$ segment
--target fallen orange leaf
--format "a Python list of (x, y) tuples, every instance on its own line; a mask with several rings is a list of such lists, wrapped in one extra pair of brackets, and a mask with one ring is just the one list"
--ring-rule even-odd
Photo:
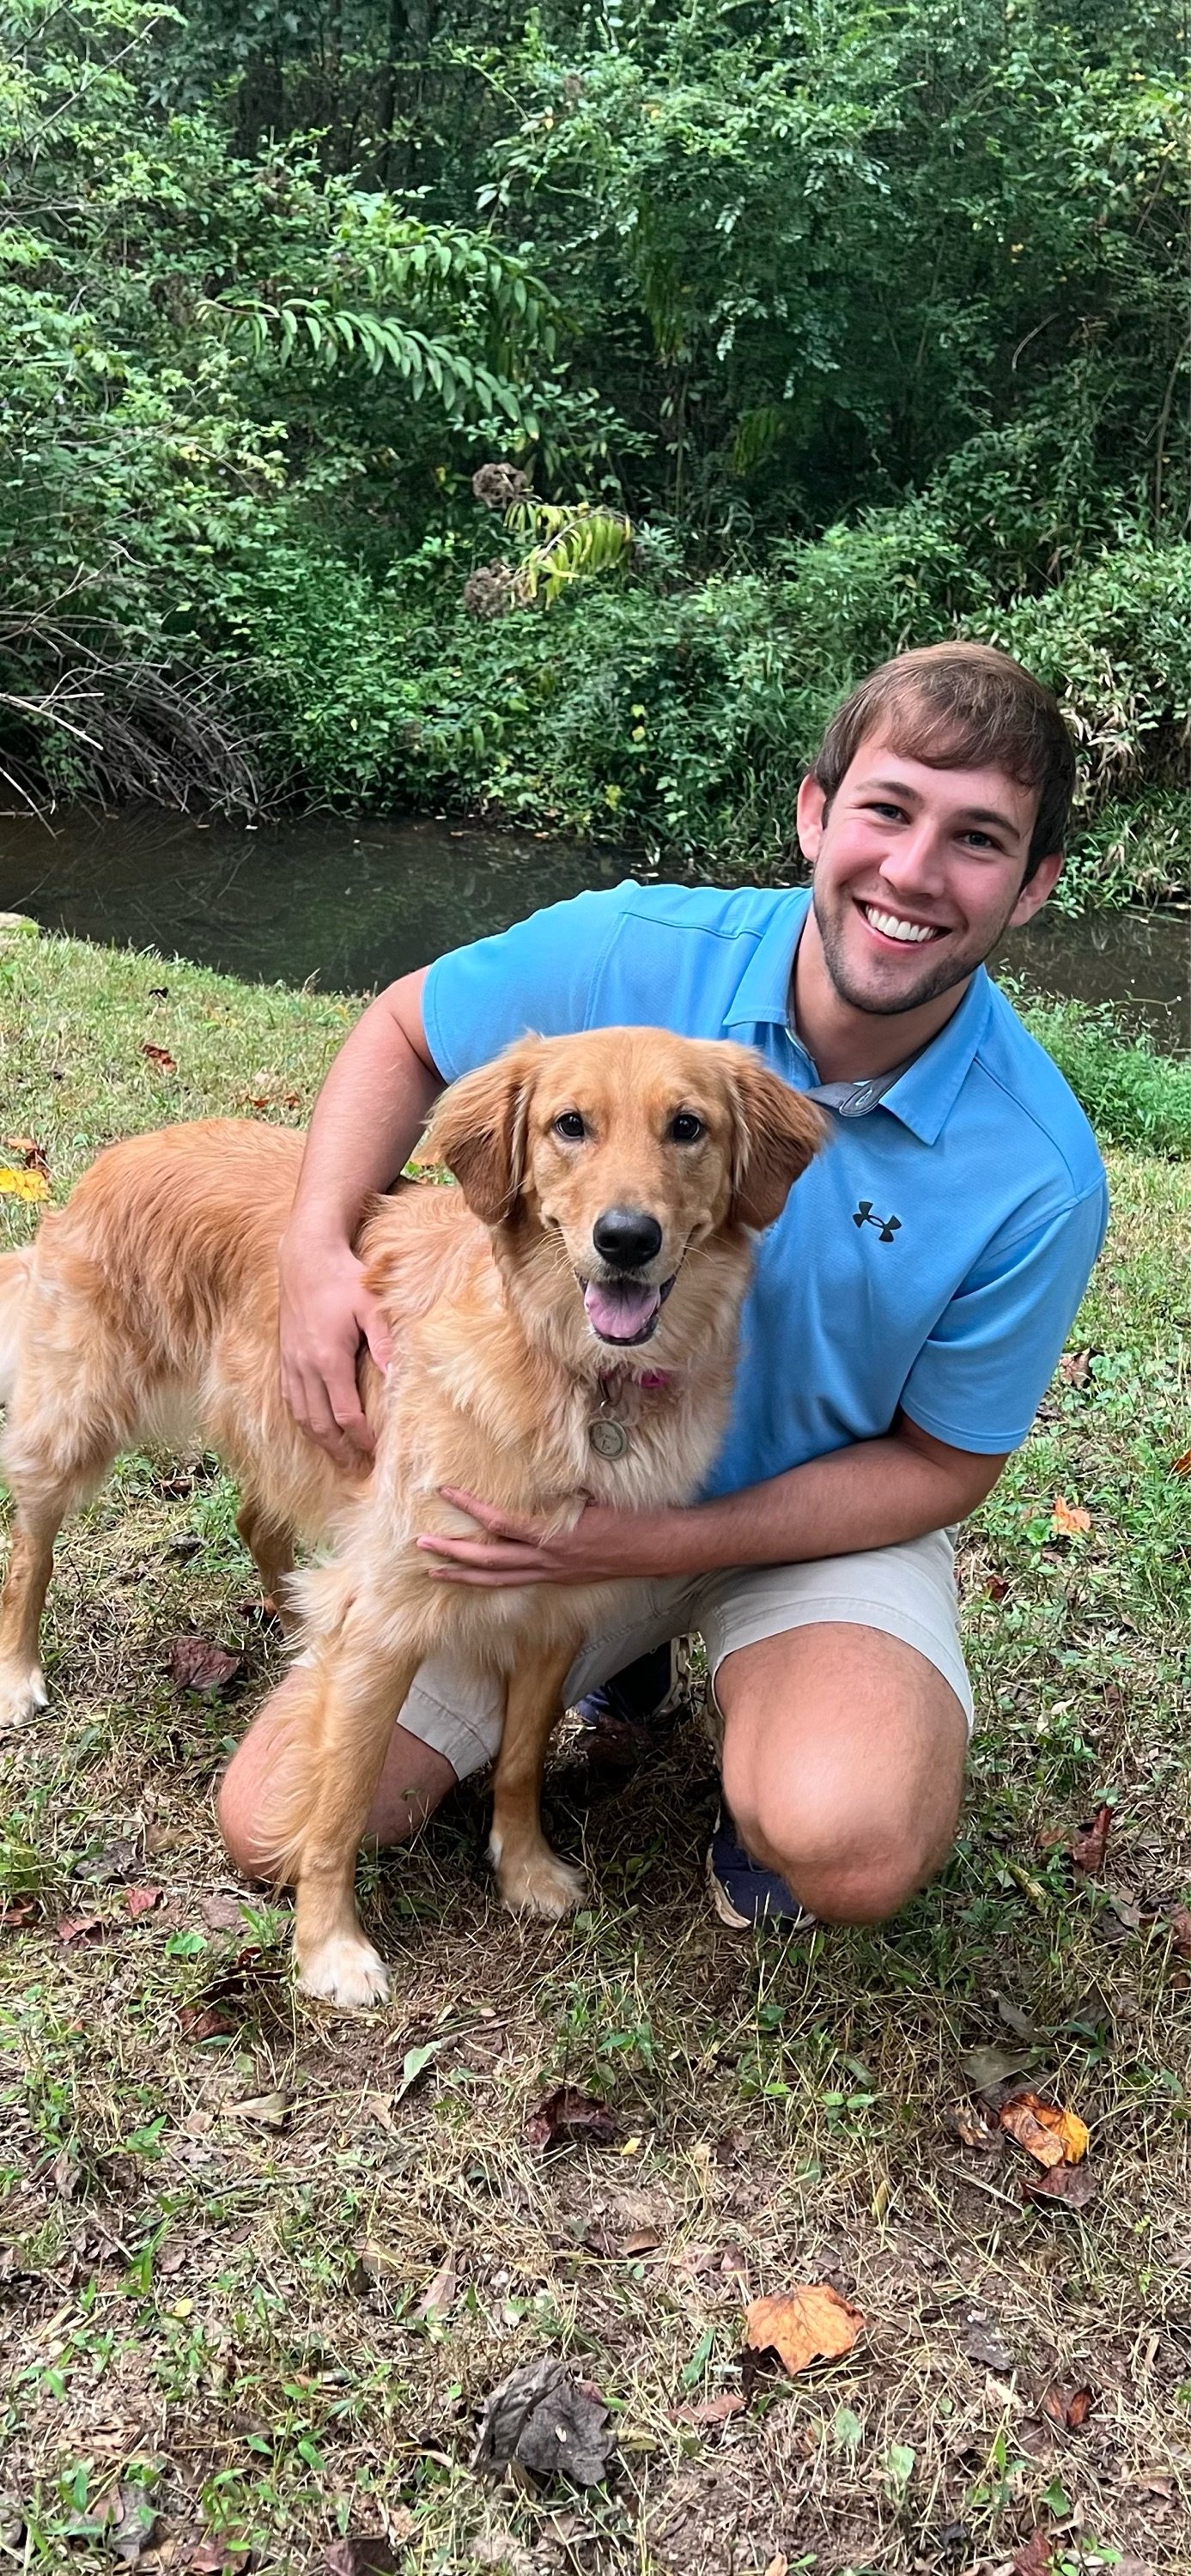
[(755, 2351), (774, 2350), (791, 2376), (801, 2372), (815, 2359), (839, 2357), (852, 2349), (865, 2322), (862, 2312), (845, 2301), (827, 2284), (803, 2287), (788, 2295), (765, 2297), (750, 2302), (746, 2315), (746, 2348)]
[(1053, 1537), (1068, 1537), (1087, 1534), (1092, 1529), (1091, 1513), (1082, 1506), (1069, 1504), (1062, 1495), (1056, 1495), (1053, 1502), (1051, 1520), (1051, 1532)]
[(1036, 2115), (1042, 2107), (1033, 2095), (1017, 2095), (1004, 2105), (999, 2113), (999, 2125), (1041, 2164), (1047, 2167), (1064, 2162), (1063, 2143)]
[(1046, 2102), (1028, 2089), (1011, 2096), (1001, 2107), (998, 2115), (1000, 2125), (1041, 2164), (1050, 2167), (1061, 2163), (1078, 2164), (1086, 2154), (1090, 2134), (1086, 2125), (1075, 2113)]
[(1191, 1477), (1191, 1448), (1177, 1458), (1172, 1464), (1170, 1472), (1178, 1477)]
[(163, 1070), (172, 1072), (176, 1070), (176, 1063), (169, 1051), (157, 1045), (145, 1042), (140, 1049), (146, 1059)]

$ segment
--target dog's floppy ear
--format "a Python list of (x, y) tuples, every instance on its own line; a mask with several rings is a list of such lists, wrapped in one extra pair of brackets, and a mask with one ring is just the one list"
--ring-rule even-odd
[(734, 1095), (734, 1121), (731, 1222), (760, 1231), (773, 1223), (783, 1209), (789, 1190), (828, 1138), (828, 1124), (817, 1108), (784, 1082), (751, 1050), (735, 1048), (730, 1080)]
[(441, 1096), (417, 1155), (420, 1163), (444, 1165), (454, 1174), (471, 1209), (488, 1225), (500, 1223), (513, 1215), (524, 1180), (528, 1105), (540, 1051), (540, 1041), (518, 1041), (500, 1056), (457, 1081)]

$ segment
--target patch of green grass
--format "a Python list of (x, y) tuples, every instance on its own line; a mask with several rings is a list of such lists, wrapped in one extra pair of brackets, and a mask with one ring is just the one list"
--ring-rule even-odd
[[(482, 1864), (483, 1792), (465, 1788), (413, 1849), (362, 1864), (365, 1908), (397, 1970), (395, 2003), (376, 2017), (333, 2018), (294, 1996), (285, 1967), (286, 1908), (250, 1900), (238, 1916), (210, 1802), (225, 1752), (279, 1669), (276, 1639), (243, 1610), (255, 1586), (212, 1462), (130, 1460), (63, 1538), (48, 1618), (52, 1710), (5, 1751), (0, 1890), (42, 1910), (0, 1940), (0, 2230), (14, 2294), (0, 2407), (1, 2484), (27, 2527), (26, 2563), (93, 2576), (114, 2564), (101, 2515), (121, 2486), (146, 2489), (179, 2572), (200, 2535), (253, 2549), (262, 2576), (307, 2570), (340, 2532), (388, 2532), (403, 2576), (538, 2576), (757, 2576), (782, 2556), (803, 2576), (1004, 2564), (1044, 2518), (1073, 2576), (1126, 2552), (1162, 2576), (1182, 2576), (1191, 2398), (1189, 1987), (1167, 1918), (1191, 1884), (1191, 1489), (1174, 1464), (1191, 1445), (1187, 1246), (1191, 1166), (1114, 1150), (1112, 1236), (1034, 1433), (964, 1537), (960, 1571), (978, 1714), (964, 1827), (947, 1871), (894, 1923), (878, 1930), (733, 1940), (708, 1920), (700, 1871), (716, 1790), (705, 1739), (691, 1724), (624, 1790), (600, 1793), (563, 1745), (549, 1785), (556, 1834), (589, 1862), (592, 1904), (565, 1930), (511, 1923)], [(0, 959), (6, 1126), (46, 1143), (57, 1198), (102, 1140), (165, 1117), (237, 1110), (262, 1072), (310, 1100), (347, 1008), (49, 940)], [(623, 2475), (609, 2495), (489, 2490), (468, 2467), (480, 2403), (515, 2363), (552, 2351), (598, 2382), (614, 2414)], [(948, 2130), (969, 2045), (1016, 2042), (1005, 2013), (1030, 2027), (1030, 2065), (1090, 2122), (1099, 2196), (1078, 2216), (1026, 2204), (1017, 2150), (985, 2158)], [(796, 2382), (765, 2379), (746, 2412), (709, 2424), (681, 2412), (737, 2391), (744, 2300), (830, 2278), (866, 2313), (854, 2352)], [(526, 2111), (562, 2080), (610, 2103), (617, 2143), (544, 2157), (525, 2144)], [(173, 1688), (164, 1649), (190, 1628), (234, 1643), (245, 1659), (239, 1688), (213, 1707)], [(1104, 1800), (1114, 1807), (1105, 1872), (1081, 1879), (1062, 1840)], [(87, 1875), (121, 1836), (158, 1904), (133, 1920), (122, 1882)], [(1043, 2402), (1056, 2380), (1098, 2392), (1083, 2433), (1059, 2433)], [(967, 2349), (980, 2323), (1003, 2339), (1009, 2366), (996, 2371)], [(278, 2127), (234, 2116), (238, 2103), (283, 2095)], [(1055, 1498), (1090, 1515), (1087, 1532), (1056, 1529)], [(196, 2019), (224, 1980), (229, 2028)], [(97, 1916), (94, 1936), (60, 1940), (61, 1916)], [(143, 1044), (165, 1044), (178, 1074), (152, 1069)], [(424, 2303), (446, 2268), (454, 2285), (442, 2309)], [(13, 1237), (34, 1217), (3, 1208)]]
[(1025, 1001), (1016, 997), (1026, 1024), (1056, 1062), (1081, 1103), (1102, 1144), (1135, 1147), (1153, 1155), (1174, 1159), (1191, 1158), (1191, 1062), (1160, 1055), (1144, 1037), (1126, 1037), (1112, 1008), (1069, 1001)]

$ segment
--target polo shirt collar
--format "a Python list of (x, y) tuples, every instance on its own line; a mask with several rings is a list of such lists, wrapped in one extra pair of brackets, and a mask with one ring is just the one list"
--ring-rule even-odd
[(787, 1028), (791, 977), (796, 948), (810, 904), (810, 888), (792, 888), (775, 903), (769, 923), (753, 947), (730, 1010), (725, 1015), (723, 1025), (726, 1030), (772, 1022)]
[[(977, 969), (957, 1011), (883, 1098), (879, 1107), (895, 1116), (926, 1145), (935, 1144), (951, 1112), (983, 1036), (992, 1005), (992, 986), (983, 965)], [(793, 959), (811, 901), (809, 889), (795, 888), (775, 906), (771, 920), (755, 946), (723, 1025), (726, 1030), (774, 1023), (789, 1031), (788, 1012)]]
[(881, 1106), (900, 1119), (924, 1144), (934, 1145), (952, 1110), (985, 1031), (992, 1006), (992, 986), (984, 966), (978, 967), (956, 1012), (883, 1098)]

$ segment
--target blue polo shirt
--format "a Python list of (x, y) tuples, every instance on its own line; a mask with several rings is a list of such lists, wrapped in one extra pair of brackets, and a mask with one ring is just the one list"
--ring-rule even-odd
[[(782, 1217), (758, 1241), (729, 1430), (705, 1492), (736, 1491), (833, 1450), (886, 1433), (900, 1410), (927, 1432), (967, 1452), (1006, 1453), (1024, 1439), (1054, 1369), (1106, 1231), (1106, 1180), (1091, 1129), (1063, 1078), (981, 967), (952, 1017), (868, 1116), (829, 1119), (833, 1140), (793, 1189)], [(677, 888), (626, 883), (542, 910), (507, 931), (437, 959), (422, 993), (428, 1051), (447, 1081), (474, 1069), (528, 1030), (549, 1036), (609, 1025), (661, 1025), (683, 1035), (740, 1040), (756, 1048), (794, 1089), (810, 1090), (820, 1077), (787, 1020), (792, 961), (811, 898), (805, 890)]]

